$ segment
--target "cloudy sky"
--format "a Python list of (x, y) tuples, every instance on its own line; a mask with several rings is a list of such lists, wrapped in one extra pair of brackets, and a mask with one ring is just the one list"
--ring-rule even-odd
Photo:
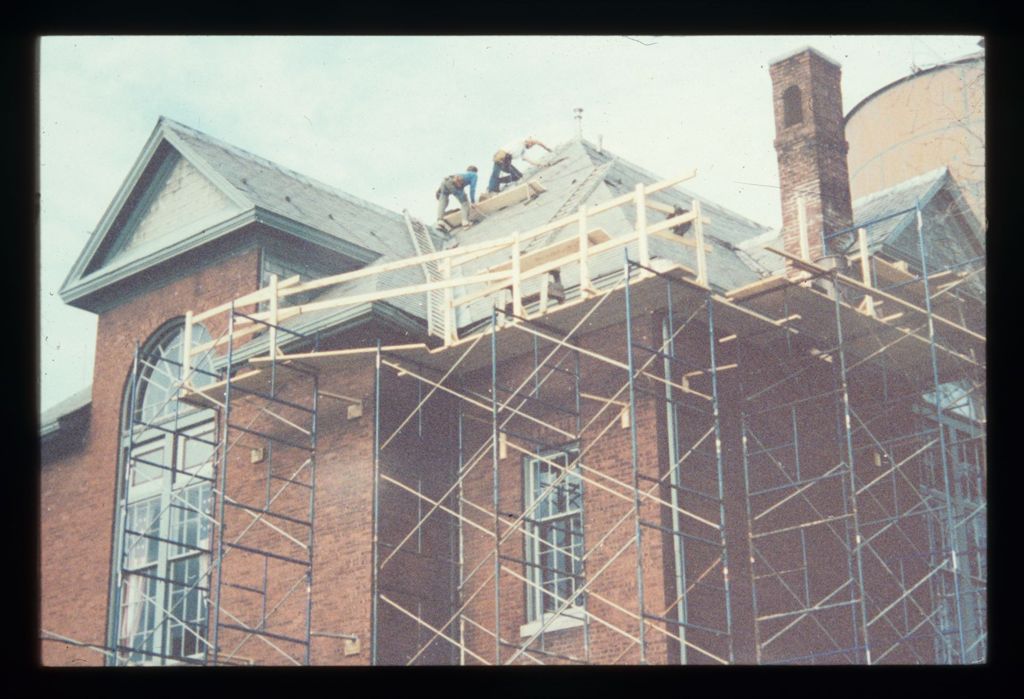
[[(845, 111), (882, 86), (920, 68), (978, 51), (978, 36), (921, 36), (487, 37), (42, 37), (40, 47), (39, 100), (41, 214), (40, 237), (40, 408), (44, 410), (91, 383), (96, 316), (62, 304), (57, 292), (156, 124), (161, 114), (374, 203), (428, 220), (433, 217), (433, 193), (441, 177), (473, 163), (485, 171), (492, 152), (511, 139), (532, 135), (552, 146), (574, 138), (581, 126), (583, 137), (666, 178), (696, 168), (699, 176), (687, 188), (775, 229), (781, 225), (768, 63), (809, 44), (842, 64)], [(574, 108), (583, 108), (581, 125), (574, 117)]]

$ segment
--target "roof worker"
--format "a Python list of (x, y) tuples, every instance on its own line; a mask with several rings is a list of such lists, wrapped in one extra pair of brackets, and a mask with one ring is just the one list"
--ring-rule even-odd
[[(435, 193), (435, 197), (438, 201), (437, 218), (437, 227), (443, 231), (450, 231), (450, 226), (443, 220), (450, 196), (454, 196), (459, 203), (461, 214), (461, 226), (466, 227), (472, 224), (469, 219), (469, 205), (476, 202), (477, 166), (469, 165), (465, 172), (454, 174), (445, 178)], [(464, 189), (468, 184), (470, 191), (468, 201)]]
[[(539, 146), (550, 153), (551, 149), (538, 140), (532, 137), (526, 138), (508, 143), (495, 153), (493, 159), (493, 167), (487, 190), (490, 193), (497, 193), (502, 185), (514, 182), (522, 178), (522, 174), (512, 163), (513, 159), (521, 159), (534, 166), (540, 166), (539, 162), (532, 160), (525, 155), (527, 150), (535, 146)], [(501, 175), (506, 172), (506, 176)]]

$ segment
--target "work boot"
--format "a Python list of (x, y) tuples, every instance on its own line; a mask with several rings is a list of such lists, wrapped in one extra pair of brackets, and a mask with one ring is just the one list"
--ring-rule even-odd
[(442, 232), (446, 233), (451, 231), (451, 226), (445, 221), (440, 219), (435, 223), (435, 227)]

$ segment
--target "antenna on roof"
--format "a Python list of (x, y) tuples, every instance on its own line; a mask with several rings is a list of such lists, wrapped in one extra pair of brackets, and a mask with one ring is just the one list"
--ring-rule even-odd
[(583, 109), (578, 107), (573, 109), (575, 117), (577, 123), (578, 139), (582, 141), (582, 117)]

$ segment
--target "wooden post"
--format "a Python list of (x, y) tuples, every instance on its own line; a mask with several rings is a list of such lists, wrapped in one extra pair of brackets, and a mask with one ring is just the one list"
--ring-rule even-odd
[(693, 222), (695, 235), (697, 268), (697, 282), (707, 287), (706, 251), (704, 246), (703, 223), (703, 219), (699, 200), (693, 200), (692, 204), (693, 212), (695, 217)]
[(639, 262), (642, 266), (649, 267), (650, 261), (647, 232), (646, 206), (645, 201), (644, 186), (641, 182), (636, 185), (636, 223), (638, 238), (638, 250)]
[[(860, 227), (857, 232), (862, 272), (862, 279), (865, 286), (871, 287), (870, 261), (868, 251), (866, 228)], [(876, 316), (873, 299), (871, 295), (865, 296), (865, 309), (868, 315), (874, 317)]]
[(270, 274), (269, 319), (268, 318), (269, 327), (269, 357), (276, 357), (277, 353), (277, 326), (279, 321), (278, 316), (278, 278), (276, 274)]
[(797, 197), (797, 207), (800, 251), (801, 257), (804, 261), (811, 261), (809, 247), (806, 207), (806, 205), (804, 197)]
[(513, 314), (520, 317), (524, 316), (522, 304), (521, 273), (521, 260), (520, 237), (517, 231), (513, 236), (512, 265), (512, 296)]
[(579, 286), (581, 298), (585, 298), (592, 290), (589, 273), (589, 254), (588, 247), (589, 241), (588, 236), (587, 225), (586, 206), (580, 205), (578, 214), (580, 259), (579, 257)]
[(192, 388), (193, 384), (190, 374), (192, 343), (192, 338), (193, 312), (190, 310), (186, 312), (183, 338), (182, 361), (182, 374), (185, 388)]

